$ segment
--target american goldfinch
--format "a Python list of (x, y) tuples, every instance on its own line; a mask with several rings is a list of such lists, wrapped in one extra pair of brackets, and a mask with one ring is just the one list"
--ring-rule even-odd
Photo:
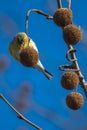
[[(23, 53), (25, 53), (26, 52), (26, 54), (24, 56), (26, 57), (23, 57), (25, 62), (27, 59), (28, 61), (28, 57), (31, 55), (31, 59), (33, 56), (34, 55), (28, 54), (27, 53), (27, 52), (28, 49), (28, 53), (30, 52), (31, 53), (31, 49), (37, 53), (38, 54), (39, 54), (38, 50), (36, 46), (36, 45), (32, 39), (28, 37), (26, 33), (22, 32), (18, 33), (13, 39), (11, 43), (10, 41), (9, 49), (10, 53), (14, 58), (14, 60), (15, 58), (18, 62), (23, 63), (21, 62), (22, 56), (21, 57), (22, 53), (23, 49), (24, 50), (26, 50), (26, 51), (24, 51)], [(42, 64), (39, 59), (39, 58), (38, 56), (37, 62), (34, 63), (31, 67), (32, 67), (38, 70), (44, 74), (48, 79), (51, 79), (53, 77), (52, 74), (51, 74), (46, 70)], [(25, 66), (27, 66), (26, 64)]]

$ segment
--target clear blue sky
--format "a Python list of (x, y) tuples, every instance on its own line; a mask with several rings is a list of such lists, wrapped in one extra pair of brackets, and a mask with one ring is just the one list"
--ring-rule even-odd
[[(83, 92), (83, 89), (79, 86), (77, 91), (83, 94), (85, 102), (83, 107), (79, 110), (75, 111), (71, 110), (66, 106), (65, 99), (67, 95), (71, 91), (67, 91), (61, 87), (60, 81), (62, 73), (58, 70), (58, 66), (62, 64), (68, 63), (65, 57), (67, 50), (66, 45), (62, 38), (62, 29), (56, 26), (53, 21), (45, 19), (46, 18), (33, 12), (29, 19), (29, 32), (30, 36), (36, 43), (40, 53), (40, 58), (43, 64), (54, 76), (52, 80), (48, 81), (43, 74), (31, 68), (27, 68), (16, 62), (10, 55), (8, 49), (9, 42), (10, 42), (16, 33), (25, 31), (25, 22), (26, 10), (34, 8), (39, 9), (49, 14), (53, 15), (53, 14), (57, 8), (56, 0), (43, 0), (27, 0), (23, 1), (17, 0), (14, 1), (10, 0), (1, 0), (0, 3), (0, 56), (3, 55), (8, 58), (9, 62), (8, 68), (0, 74), (0, 91), (6, 96), (8, 100), (12, 102), (10, 92), (11, 94), (24, 82), (31, 84), (32, 88), (32, 95), (31, 97), (32, 103), (31, 107), (24, 115), (29, 119), (41, 127), (45, 130), (87, 130), (87, 100)], [(23, 130), (33, 130), (35, 129), (23, 121), (19, 120), (14, 112), (0, 99), (0, 130), (22, 130), (20, 127), (24, 128)], [(87, 0), (74, 1), (72, 0), (72, 4), (71, 8), (73, 12), (73, 22), (78, 26), (80, 25), (83, 31), (87, 29), (87, 20), (86, 16), (87, 8)], [(87, 53), (86, 51), (87, 43), (82, 41), (74, 47), (79, 50), (76, 53), (80, 67), (86, 80), (87, 78)], [(67, 0), (64, 0), (63, 7), (67, 7)]]

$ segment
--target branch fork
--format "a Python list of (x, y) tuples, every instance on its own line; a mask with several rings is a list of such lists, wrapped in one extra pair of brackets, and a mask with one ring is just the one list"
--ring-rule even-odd
[(27, 11), (26, 16), (26, 21), (25, 28), (27, 36), (28, 34), (28, 29), (29, 31), (28, 26), (28, 17), (30, 16), (31, 12), (35, 12), (46, 17), (46, 19), (52, 20), (53, 18), (54, 17), (47, 14), (40, 10), (36, 9), (31, 9)]
[(77, 61), (76, 55), (75, 54), (76, 50), (74, 49), (73, 49), (72, 45), (68, 45), (68, 50), (66, 54), (66, 57), (68, 61), (72, 62), (72, 65), (63, 65), (58, 68), (62, 71), (67, 71), (65, 70), (71, 71), (75, 71), (79, 77), (79, 83), (80, 85), (83, 89), (85, 93), (85, 94), (87, 98), (87, 83), (84, 78), (84, 76), (83, 76), (79, 67), (79, 65)]

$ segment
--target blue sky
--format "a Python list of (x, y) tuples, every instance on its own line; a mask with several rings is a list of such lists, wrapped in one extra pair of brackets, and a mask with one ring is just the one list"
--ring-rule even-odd
[[(65, 57), (67, 51), (67, 47), (62, 37), (62, 32), (61, 28), (57, 27), (52, 20), (48, 20), (44, 17), (35, 13), (31, 13), (29, 20), (29, 33), (30, 37), (34, 40), (39, 50), (40, 54), (40, 58), (43, 64), (49, 72), (51, 72), (54, 76), (52, 80), (48, 81), (44, 75), (36, 70), (31, 68), (27, 68), (22, 65), (14, 60), (9, 53), (8, 47), (10, 42), (17, 32), (25, 32), (25, 18), (27, 10), (34, 8), (39, 9), (49, 14), (53, 15), (56, 9), (57, 9), (57, 5), (56, 0), (50, 0), (50, 2), (47, 0), (27, 0), (23, 1), (17, 0), (13, 1), (9, 0), (1, 0), (0, 3), (0, 56), (5, 56), (8, 60), (8, 67), (4, 71), (0, 73), (0, 90), (7, 98), (10, 102), (14, 104), (11, 98), (15, 96), (14, 92), (24, 83), (31, 85), (32, 90), (30, 108), (24, 114), (26, 117), (41, 127), (45, 130), (78, 130), (76, 129), (83, 130), (81, 129), (87, 130), (86, 120), (87, 122), (87, 100), (84, 94), (83, 90), (79, 85), (78, 92), (82, 93), (84, 97), (84, 106), (80, 110), (74, 111), (70, 109), (66, 106), (65, 99), (67, 95), (71, 92), (66, 90), (61, 87), (60, 81), (62, 74), (57, 68), (62, 64), (69, 63)], [(0, 130), (21, 130), (21, 126), (25, 130), (34, 130), (34, 128), (23, 121), (19, 120), (14, 112), (0, 99)], [(87, 26), (87, 20), (86, 16), (87, 8), (87, 1), (84, 0), (84, 2), (80, 1), (72, 1), (72, 5), (71, 8), (73, 12), (73, 23), (77, 25), (77, 26), (81, 26), (82, 30), (86, 32)], [(84, 43), (84, 39), (77, 45), (74, 47), (78, 50), (76, 54), (81, 70), (86, 80), (87, 78), (87, 54), (86, 50), (87, 46), (86, 39)], [(67, 0), (63, 2), (63, 7), (67, 7)], [(30, 103), (30, 98), (29, 101)]]

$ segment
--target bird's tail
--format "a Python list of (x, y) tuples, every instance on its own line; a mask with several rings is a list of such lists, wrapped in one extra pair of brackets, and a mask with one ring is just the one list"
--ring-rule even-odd
[(44, 68), (43, 73), (49, 80), (52, 79), (53, 75), (50, 73), (45, 69)]
[(52, 79), (53, 75), (47, 71), (41, 63), (40, 60), (39, 60), (37, 64), (33, 66), (35, 68), (44, 74), (49, 80)]

